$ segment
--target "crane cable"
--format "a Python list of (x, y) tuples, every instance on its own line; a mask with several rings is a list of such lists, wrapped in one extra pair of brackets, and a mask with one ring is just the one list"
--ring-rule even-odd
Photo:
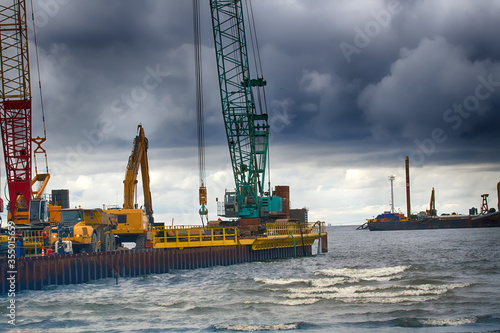
[[(257, 78), (263, 78), (263, 71), (260, 53), (260, 49), (258, 41), (255, 21), (252, 3), (251, 0), (247, 0), (245, 3), (247, 16), (249, 24), (250, 37), (252, 54), (255, 66)], [(263, 86), (261, 87), (257, 87), (257, 92), (258, 108), (259, 114), (268, 114), (267, 100), (266, 96), (265, 87)], [(271, 195), (271, 183), (270, 179), (271, 175), (269, 145), (268, 143), (267, 148), (267, 162), (268, 190)]]
[[(252, 53), (254, 61), (256, 72), (257, 78), (263, 78), (263, 71), (260, 53), (260, 49), (257, 36), (256, 27), (251, 0), (245, 1), (247, 16), (248, 14), (249, 27)], [(265, 113), (267, 113), (267, 103), (265, 93), (265, 88), (261, 86), (263, 95), (261, 99), (260, 93), (260, 89), (257, 90), (258, 94), (259, 105), (261, 114), (262, 114), (262, 106)]]
[(197, 121), (198, 143), (198, 158), (199, 168), (200, 186), (204, 186), (205, 178), (205, 164), (204, 141), (204, 127), (203, 104), (202, 68), (201, 55), (200, 26), (199, 0), (193, 0), (193, 12), (194, 34), (194, 43), (195, 65), (195, 74), (196, 96)]
[(197, 119), (198, 149), (198, 159), (200, 187), (200, 201), (201, 207), (199, 211), (202, 223), (204, 225), (203, 215), (207, 218), (208, 211), (205, 206), (206, 202), (206, 194), (205, 181), (206, 177), (205, 162), (204, 122), (203, 107), (202, 64), (201, 50), (200, 9), (199, 0), (193, 0), (193, 13), (194, 35), (195, 74), (196, 99)]
[[(46, 133), (46, 127), (44, 107), (43, 98), (41, 78), (40, 69), (40, 65), (38, 47), (36, 31), (36, 26), (35, 22), (34, 11), (33, 0), (30, 1), (31, 7), (31, 14), (33, 26), (33, 32), (35, 48), (36, 62), (37, 67), (38, 83), (40, 94), (40, 100), (42, 116), (43, 130), (43, 138), (39, 137), (31, 139), (38, 145), (34, 152), (36, 156), (36, 153), (44, 153), (45, 157), (46, 167), (46, 171), (48, 174), (48, 161), (46, 151), (40, 145), (45, 141), (47, 136)], [(37, 173), (37, 167), (36, 158), (35, 159), (35, 170)]]

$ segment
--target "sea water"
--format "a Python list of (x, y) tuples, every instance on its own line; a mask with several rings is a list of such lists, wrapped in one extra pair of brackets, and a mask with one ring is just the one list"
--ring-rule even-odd
[(500, 228), (369, 232), (365, 230), (355, 230), (354, 226), (328, 227), (329, 239), (329, 253), (303, 258), (246, 263), (230, 266), (177, 271), (134, 278), (101, 280), (79, 285), (53, 286), (40, 291), (24, 291), (16, 295), (16, 326), (9, 324), (7, 314), (8, 296), (0, 296), (0, 331), (31, 332), (293, 332), (500, 332)]

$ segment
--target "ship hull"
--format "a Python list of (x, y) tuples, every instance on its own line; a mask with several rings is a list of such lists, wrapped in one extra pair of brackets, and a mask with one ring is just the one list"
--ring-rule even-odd
[(433, 217), (420, 220), (388, 221), (382, 221), (372, 220), (367, 223), (369, 231), (411, 230), (442, 229), (465, 228), (475, 228), (500, 227), (500, 215), (498, 211), (497, 213), (474, 217), (468, 216), (460, 216), (454, 217), (450, 216), (444, 217)]

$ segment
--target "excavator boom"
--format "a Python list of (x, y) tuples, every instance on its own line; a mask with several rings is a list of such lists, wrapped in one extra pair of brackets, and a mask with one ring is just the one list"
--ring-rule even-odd
[(128, 163), (125, 176), (124, 185), (124, 202), (123, 209), (132, 209), (137, 208), (134, 203), (134, 199), (139, 168), (141, 169), (144, 197), (144, 203), (146, 212), (151, 224), (153, 219), (152, 200), (150, 189), (150, 184), (148, 160), (147, 154), (148, 146), (148, 141), (145, 135), (142, 125), (138, 125), (138, 135), (134, 138), (133, 148)]

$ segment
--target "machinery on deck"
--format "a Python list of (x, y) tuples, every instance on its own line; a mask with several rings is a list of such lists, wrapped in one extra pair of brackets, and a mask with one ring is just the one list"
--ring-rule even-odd
[[(147, 229), (154, 224), (152, 204), (152, 198), (150, 190), (150, 184), (148, 160), (147, 152), (148, 148), (148, 142), (142, 125), (138, 125), (138, 133), (133, 142), (133, 148), (129, 158), (124, 181), (124, 201), (123, 208), (110, 208), (104, 211), (118, 216), (118, 225), (114, 233), (117, 237), (116, 242), (119, 247), (124, 242), (132, 242), (136, 243), (136, 248), (142, 248), (145, 246)], [(141, 170), (144, 200), (144, 208), (139, 208), (134, 199), (136, 194), (137, 178), (140, 166)]]
[[(33, 230), (39, 230), (48, 226), (50, 211), (58, 211), (61, 207), (52, 207), (43, 195), (45, 189), (50, 178), (47, 166), (45, 173), (39, 173), (36, 164), (36, 154), (44, 154), (47, 165), (47, 157), (46, 152), (41, 145), (46, 139), (45, 124), (44, 125), (44, 137), (32, 138), (32, 100), (31, 91), (27, 25), (25, 0), (13, 0), (11, 5), (0, 5), (0, 70), (1, 74), (0, 91), (0, 123), (8, 187), (8, 219), (15, 223), (16, 229)], [(32, 153), (34, 153), (35, 167), (35, 175), (32, 179)], [(32, 142), (36, 143), (36, 149), (32, 151)], [(3, 211), (3, 202), (0, 202), (0, 211)], [(52, 222), (56, 222), (52, 217)]]
[(106, 251), (111, 251), (115, 250), (115, 238), (112, 231), (117, 228), (118, 222), (116, 215), (105, 212), (100, 209), (88, 209), (76, 208), (74, 209), (65, 209), (61, 210), (61, 221), (57, 226), (57, 234), (53, 233), (54, 243), (56, 243), (56, 250), (58, 247), (58, 242), (66, 242), (70, 244), (74, 253), (86, 252), (86, 253)]
[[(220, 90), (220, 95), (228, 146), (236, 188), (232, 190), (226, 190), (223, 203), (218, 203), (218, 211), (223, 211), (219, 215), (231, 218), (238, 218), (240, 228), (249, 224), (253, 228), (278, 219), (289, 219), (288, 206), (288, 186), (281, 187), (281, 194), (271, 190), (269, 181), (269, 189), (265, 191), (266, 164), (268, 163), (269, 145), (269, 130), (268, 115), (265, 109), (265, 102), (254, 98), (253, 88), (258, 91), (257, 97), (266, 97), (263, 88), (267, 83), (257, 72), (257, 78), (251, 78), (244, 22), (244, 14), (241, 0), (211, 0), (210, 4)], [(252, 42), (257, 40), (253, 37)]]
[[(23, 246), (28, 252), (36, 254), (43, 249), (59, 241), (57, 236), (65, 238), (79, 251), (93, 252), (104, 250), (114, 249), (114, 239), (111, 230), (116, 228), (116, 217), (98, 210), (71, 209), (62, 209), (62, 205), (53, 205), (44, 194), (50, 177), (46, 152), (41, 145), (46, 141), (45, 118), (42, 105), (42, 113), (44, 136), (32, 138), (32, 103), (28, 41), (28, 25), (26, 19), (26, 0), (12, 0), (11, 5), (0, 5), (0, 116), (0, 124), (8, 187), (8, 220), (14, 222), (17, 236), (23, 241)], [(46, 168), (45, 172), (38, 172), (36, 156), (40, 154), (44, 155)], [(68, 195), (66, 208), (69, 206), (69, 195), (67, 190), (57, 190)], [(32, 164), (34, 160), (35, 176), (32, 178)], [(32, 141), (37, 146), (32, 151)], [(54, 228), (49, 225), (55, 223)], [(4, 209), (2, 202), (0, 208)]]

